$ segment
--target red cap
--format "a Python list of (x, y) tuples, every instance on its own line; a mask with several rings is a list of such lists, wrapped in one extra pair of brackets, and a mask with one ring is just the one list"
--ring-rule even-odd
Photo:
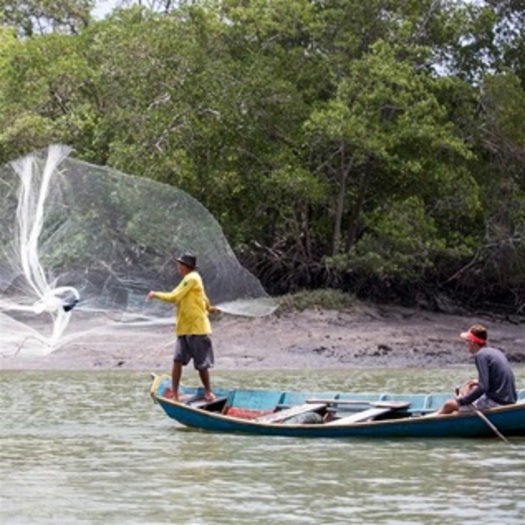
[(460, 337), (466, 340), (467, 340), (471, 341), (481, 346), (486, 344), (486, 340), (479, 337), (474, 334), (469, 330), (468, 332), (464, 332), (460, 334)]

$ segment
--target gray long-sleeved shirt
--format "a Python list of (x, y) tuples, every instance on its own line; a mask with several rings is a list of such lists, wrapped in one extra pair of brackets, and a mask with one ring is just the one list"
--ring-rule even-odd
[(475, 364), (478, 371), (478, 386), (471, 392), (465, 396), (458, 399), (459, 405), (468, 405), (480, 397), (484, 394), (497, 403), (503, 405), (515, 403), (517, 399), (514, 374), (506, 357), (500, 350), (490, 347), (484, 346), (474, 356)]

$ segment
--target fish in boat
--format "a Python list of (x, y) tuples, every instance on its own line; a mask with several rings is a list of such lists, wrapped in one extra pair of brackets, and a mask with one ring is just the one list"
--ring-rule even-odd
[(475, 438), (484, 437), (525, 436), (525, 390), (520, 390), (517, 403), (491, 409), (483, 412), (475, 411), (452, 415), (438, 416), (434, 414), (451, 395), (447, 393), (425, 394), (352, 393), (348, 392), (300, 392), (279, 390), (220, 388), (213, 389), (217, 399), (210, 401), (205, 400), (203, 387), (180, 386), (179, 401), (172, 400), (171, 377), (165, 374), (159, 375), (152, 373), (151, 396), (160, 406), (168, 416), (184, 426), (207, 431), (297, 437), (345, 438), (350, 437), (383, 438)]

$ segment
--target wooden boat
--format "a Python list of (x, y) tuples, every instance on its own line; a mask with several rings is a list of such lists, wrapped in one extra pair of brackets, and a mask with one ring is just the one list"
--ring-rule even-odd
[(325, 392), (303, 393), (288, 391), (253, 389), (215, 389), (216, 399), (210, 403), (204, 399), (202, 388), (181, 387), (179, 403), (171, 398), (171, 380), (170, 376), (152, 374), (151, 395), (169, 417), (185, 426), (208, 431), (295, 437), (337, 438), (356, 437), (379, 438), (469, 438), (505, 436), (525, 436), (525, 390), (520, 390), (518, 403), (481, 412), (462, 413), (458, 415), (437, 416), (431, 414), (452, 396), (448, 394), (380, 394)]

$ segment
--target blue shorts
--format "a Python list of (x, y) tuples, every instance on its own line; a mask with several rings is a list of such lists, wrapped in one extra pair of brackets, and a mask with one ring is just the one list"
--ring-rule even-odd
[(186, 335), (177, 337), (173, 361), (181, 363), (186, 366), (192, 358), (195, 370), (206, 370), (214, 365), (214, 356), (211, 338), (207, 335)]
[[(477, 409), (482, 411), (488, 409), (497, 407), (502, 406), (490, 398), (489, 398), (484, 394), (472, 403)], [(466, 412), (473, 411), (471, 407), (467, 405), (459, 406), (459, 412)]]

